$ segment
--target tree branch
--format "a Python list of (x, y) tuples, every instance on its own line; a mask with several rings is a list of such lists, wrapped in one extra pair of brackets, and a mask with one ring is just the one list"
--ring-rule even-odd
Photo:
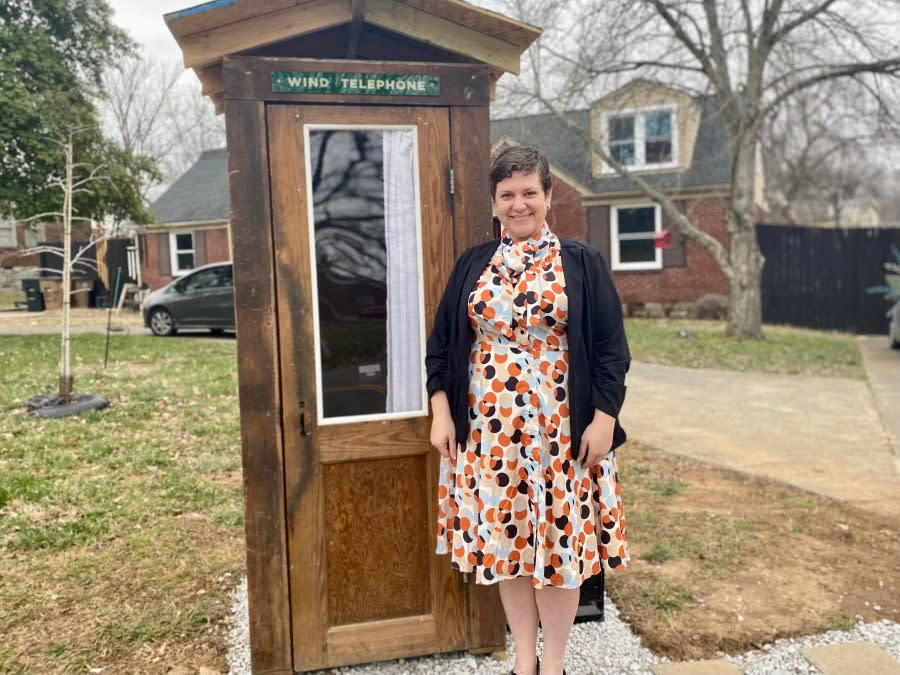
[(691, 224), (686, 215), (677, 209), (671, 199), (661, 191), (653, 187), (639, 176), (632, 173), (624, 166), (613, 159), (606, 151), (601, 142), (574, 125), (547, 99), (537, 97), (541, 104), (559, 121), (582, 138), (601, 159), (620, 175), (658, 204), (669, 219), (683, 236), (696, 242), (711, 254), (730, 280), (733, 274), (726, 249), (718, 240)]

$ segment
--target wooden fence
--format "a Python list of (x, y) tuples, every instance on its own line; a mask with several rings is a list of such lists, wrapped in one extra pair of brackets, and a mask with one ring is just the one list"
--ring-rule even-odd
[(888, 320), (885, 315), (891, 304), (880, 294), (867, 293), (866, 288), (885, 285), (883, 263), (892, 261), (891, 244), (900, 248), (900, 227), (838, 229), (800, 226), (765, 224), (757, 227), (759, 245), (766, 260), (762, 280), (763, 321), (767, 323), (786, 324), (819, 329), (831, 329), (862, 334), (887, 334)]

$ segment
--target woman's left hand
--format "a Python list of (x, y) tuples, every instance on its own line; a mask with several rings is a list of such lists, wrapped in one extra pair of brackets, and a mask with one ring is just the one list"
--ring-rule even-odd
[(599, 410), (595, 410), (594, 420), (584, 429), (577, 457), (583, 466), (588, 467), (598, 464), (611, 450), (615, 423), (615, 418)]

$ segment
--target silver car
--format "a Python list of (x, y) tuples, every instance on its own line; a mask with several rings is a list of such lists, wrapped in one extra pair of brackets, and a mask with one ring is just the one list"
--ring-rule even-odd
[(158, 336), (172, 336), (179, 330), (198, 329), (209, 330), (215, 334), (235, 330), (233, 274), (231, 261), (207, 265), (193, 270), (147, 296), (143, 304), (144, 325)]

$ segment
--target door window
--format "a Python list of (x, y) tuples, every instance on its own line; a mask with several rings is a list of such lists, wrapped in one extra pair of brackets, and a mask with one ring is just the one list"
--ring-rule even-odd
[(307, 125), (307, 168), (313, 262), (317, 370), (320, 420), (323, 424), (426, 414), (422, 349), (424, 339), (416, 130), (413, 126), (369, 127)]

